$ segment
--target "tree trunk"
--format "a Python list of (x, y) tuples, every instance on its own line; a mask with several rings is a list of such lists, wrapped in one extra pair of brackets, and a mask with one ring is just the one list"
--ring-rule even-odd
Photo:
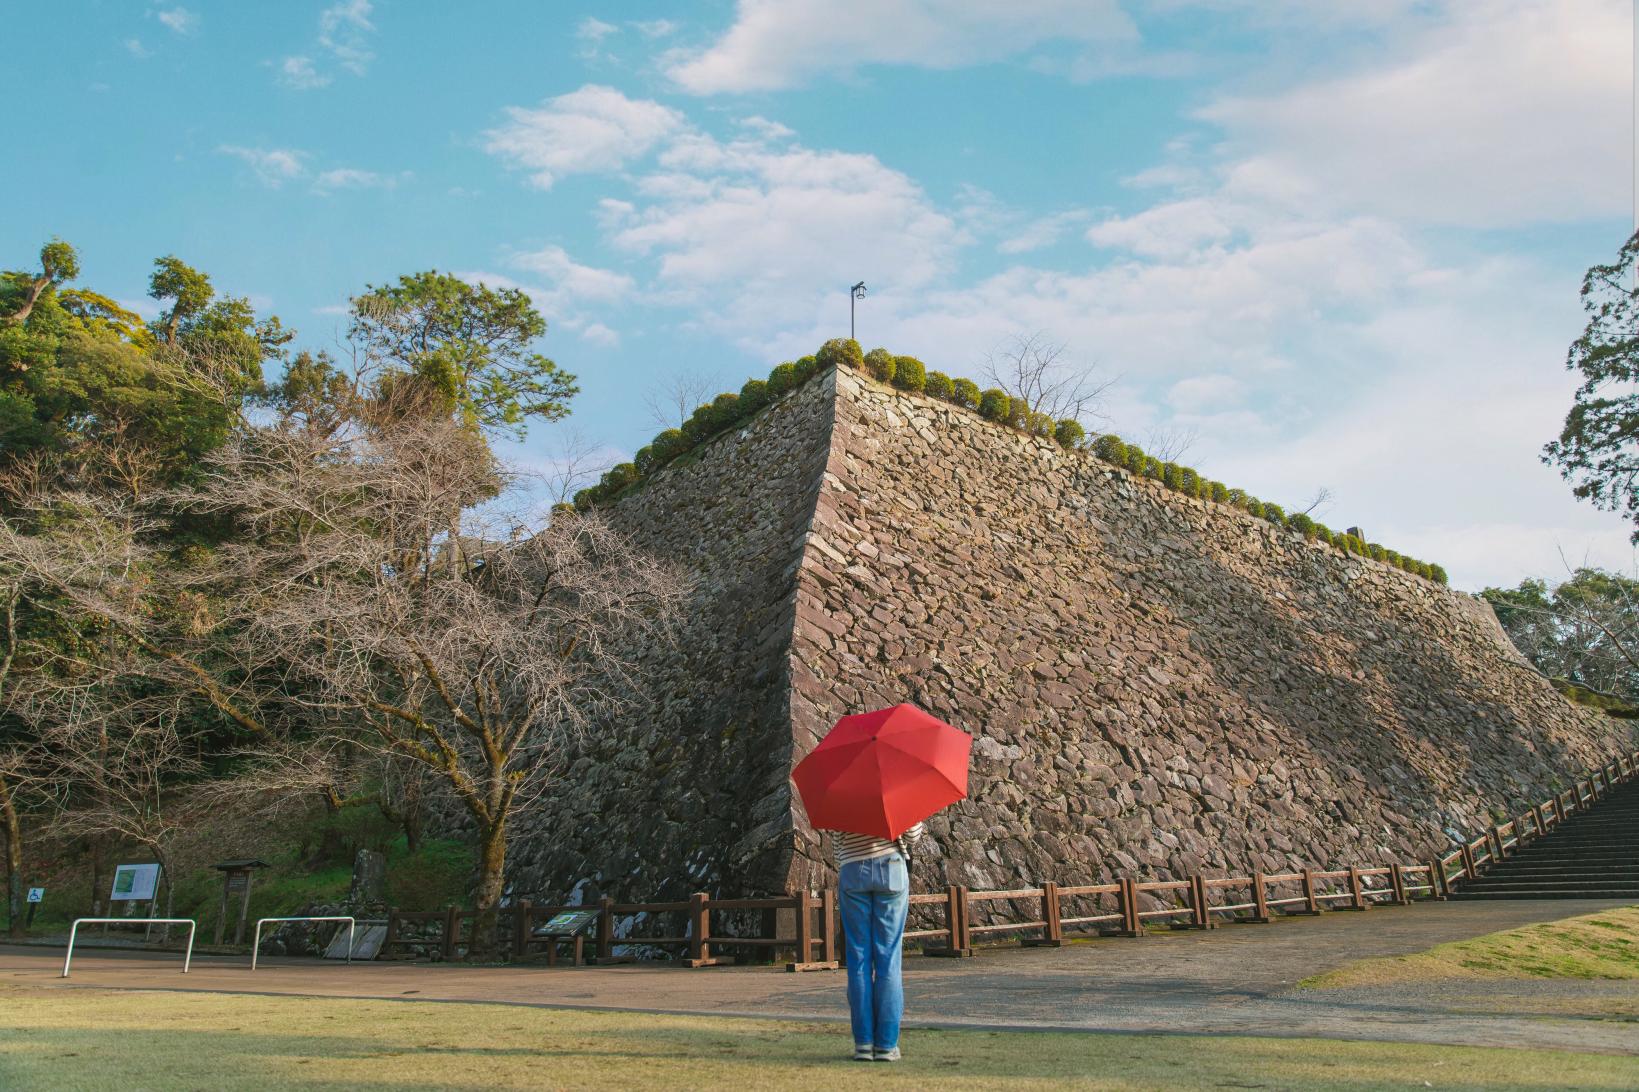
[(105, 839), (100, 835), (93, 835), (88, 838), (88, 845), (92, 866), (91, 916), (96, 917), (107, 916), (104, 911), (104, 903), (107, 877)]
[(476, 918), (474, 922), (472, 943), (469, 947), (469, 959), (475, 956), (490, 958), (495, 955), (497, 922), (500, 901), (504, 890), (505, 866), (505, 817), (490, 823), (480, 825), (479, 878), (475, 896)]
[(22, 843), (20, 824), (10, 787), (0, 778), (0, 820), (3, 820), (6, 860), (8, 920), (8, 934), (15, 938), (23, 935), (24, 908), (23, 904)]

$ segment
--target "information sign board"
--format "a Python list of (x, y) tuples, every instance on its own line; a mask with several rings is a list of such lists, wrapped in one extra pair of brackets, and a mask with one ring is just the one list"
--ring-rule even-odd
[(45, 892), (45, 888), (41, 887), (33, 887), (28, 889), (26, 902), (31, 903), (42, 903)]
[(127, 901), (150, 900), (154, 898), (158, 880), (160, 866), (156, 863), (120, 865), (116, 867), (110, 898), (115, 901)]
[(569, 936), (577, 934), (597, 919), (599, 911), (593, 910), (585, 911), (569, 911), (556, 914), (536, 930), (536, 935), (547, 936)]

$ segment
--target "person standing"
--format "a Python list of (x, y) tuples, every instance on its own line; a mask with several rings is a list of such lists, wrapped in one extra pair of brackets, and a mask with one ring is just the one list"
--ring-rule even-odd
[(856, 1061), (895, 1062), (901, 1057), (898, 1041), (903, 1010), (902, 941), (908, 911), (910, 849), (923, 835), (923, 825), (919, 822), (894, 840), (833, 830), (831, 834), (839, 872), (839, 890), (846, 948), (847, 988)]

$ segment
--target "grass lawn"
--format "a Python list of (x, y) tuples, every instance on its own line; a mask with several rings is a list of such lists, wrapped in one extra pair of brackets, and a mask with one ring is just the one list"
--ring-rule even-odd
[(1540, 923), (1437, 946), (1411, 955), (1362, 960), (1300, 982), (1300, 986), (1318, 989), (1392, 985), (1431, 979), (1639, 979), (1639, 907), (1628, 907), (1550, 922)]
[(65, 987), (0, 990), (0, 1088), (85, 1090), (184, 1089), (410, 1089), (674, 1088), (815, 1089), (863, 1087), (1312, 1088), (1630, 1089), (1639, 1085), (1639, 1059), (1574, 1053), (1320, 1040), (966, 1031), (909, 1031), (903, 1042), (907, 1060), (896, 1066), (847, 1062), (849, 1038), (843, 1025), (540, 1009), (513, 1006), (121, 991)]

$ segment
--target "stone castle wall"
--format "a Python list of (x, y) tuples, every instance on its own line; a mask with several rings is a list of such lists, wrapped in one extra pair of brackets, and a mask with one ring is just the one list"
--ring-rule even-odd
[(645, 651), (651, 704), (591, 735), (521, 826), (514, 845), (514, 891), (542, 899), (606, 891), (622, 898), (671, 898), (695, 889), (740, 895), (826, 883), (831, 867), (791, 790), (788, 771), (840, 715), (909, 700), (975, 734), (971, 797), (935, 820), (917, 864), (920, 884), (957, 882), (980, 888), (1053, 877), (1061, 881), (1424, 859), (1456, 830), (1467, 833), (1621, 751), (1632, 733), (1565, 701), (1515, 653), (1485, 605), (1379, 563), (1342, 554), (1228, 507), (1194, 499), (944, 403), (891, 390), (854, 374), (825, 373), (614, 503), (606, 515), (647, 549), (675, 561), (697, 582), (677, 648)]
[[(1166, 878), (1217, 869), (1248, 870), (1420, 860), (1447, 844), (1447, 829), (1468, 832), (1545, 795), (1556, 780), (1610, 760), (1630, 733), (1601, 715), (1570, 705), (1516, 654), (1485, 604), (1375, 561), (1347, 555), (1227, 506), (1185, 497), (1091, 457), (984, 421), (971, 412), (843, 374), (827, 478), (798, 588), (792, 721), (800, 754), (842, 713), (908, 699), (976, 735), (970, 798), (931, 823), (932, 844), (917, 860), (922, 882), (1005, 888), (1023, 881), (1093, 882), (1121, 874)], [(830, 866), (809, 829), (799, 829), (793, 880), (822, 883)]]

